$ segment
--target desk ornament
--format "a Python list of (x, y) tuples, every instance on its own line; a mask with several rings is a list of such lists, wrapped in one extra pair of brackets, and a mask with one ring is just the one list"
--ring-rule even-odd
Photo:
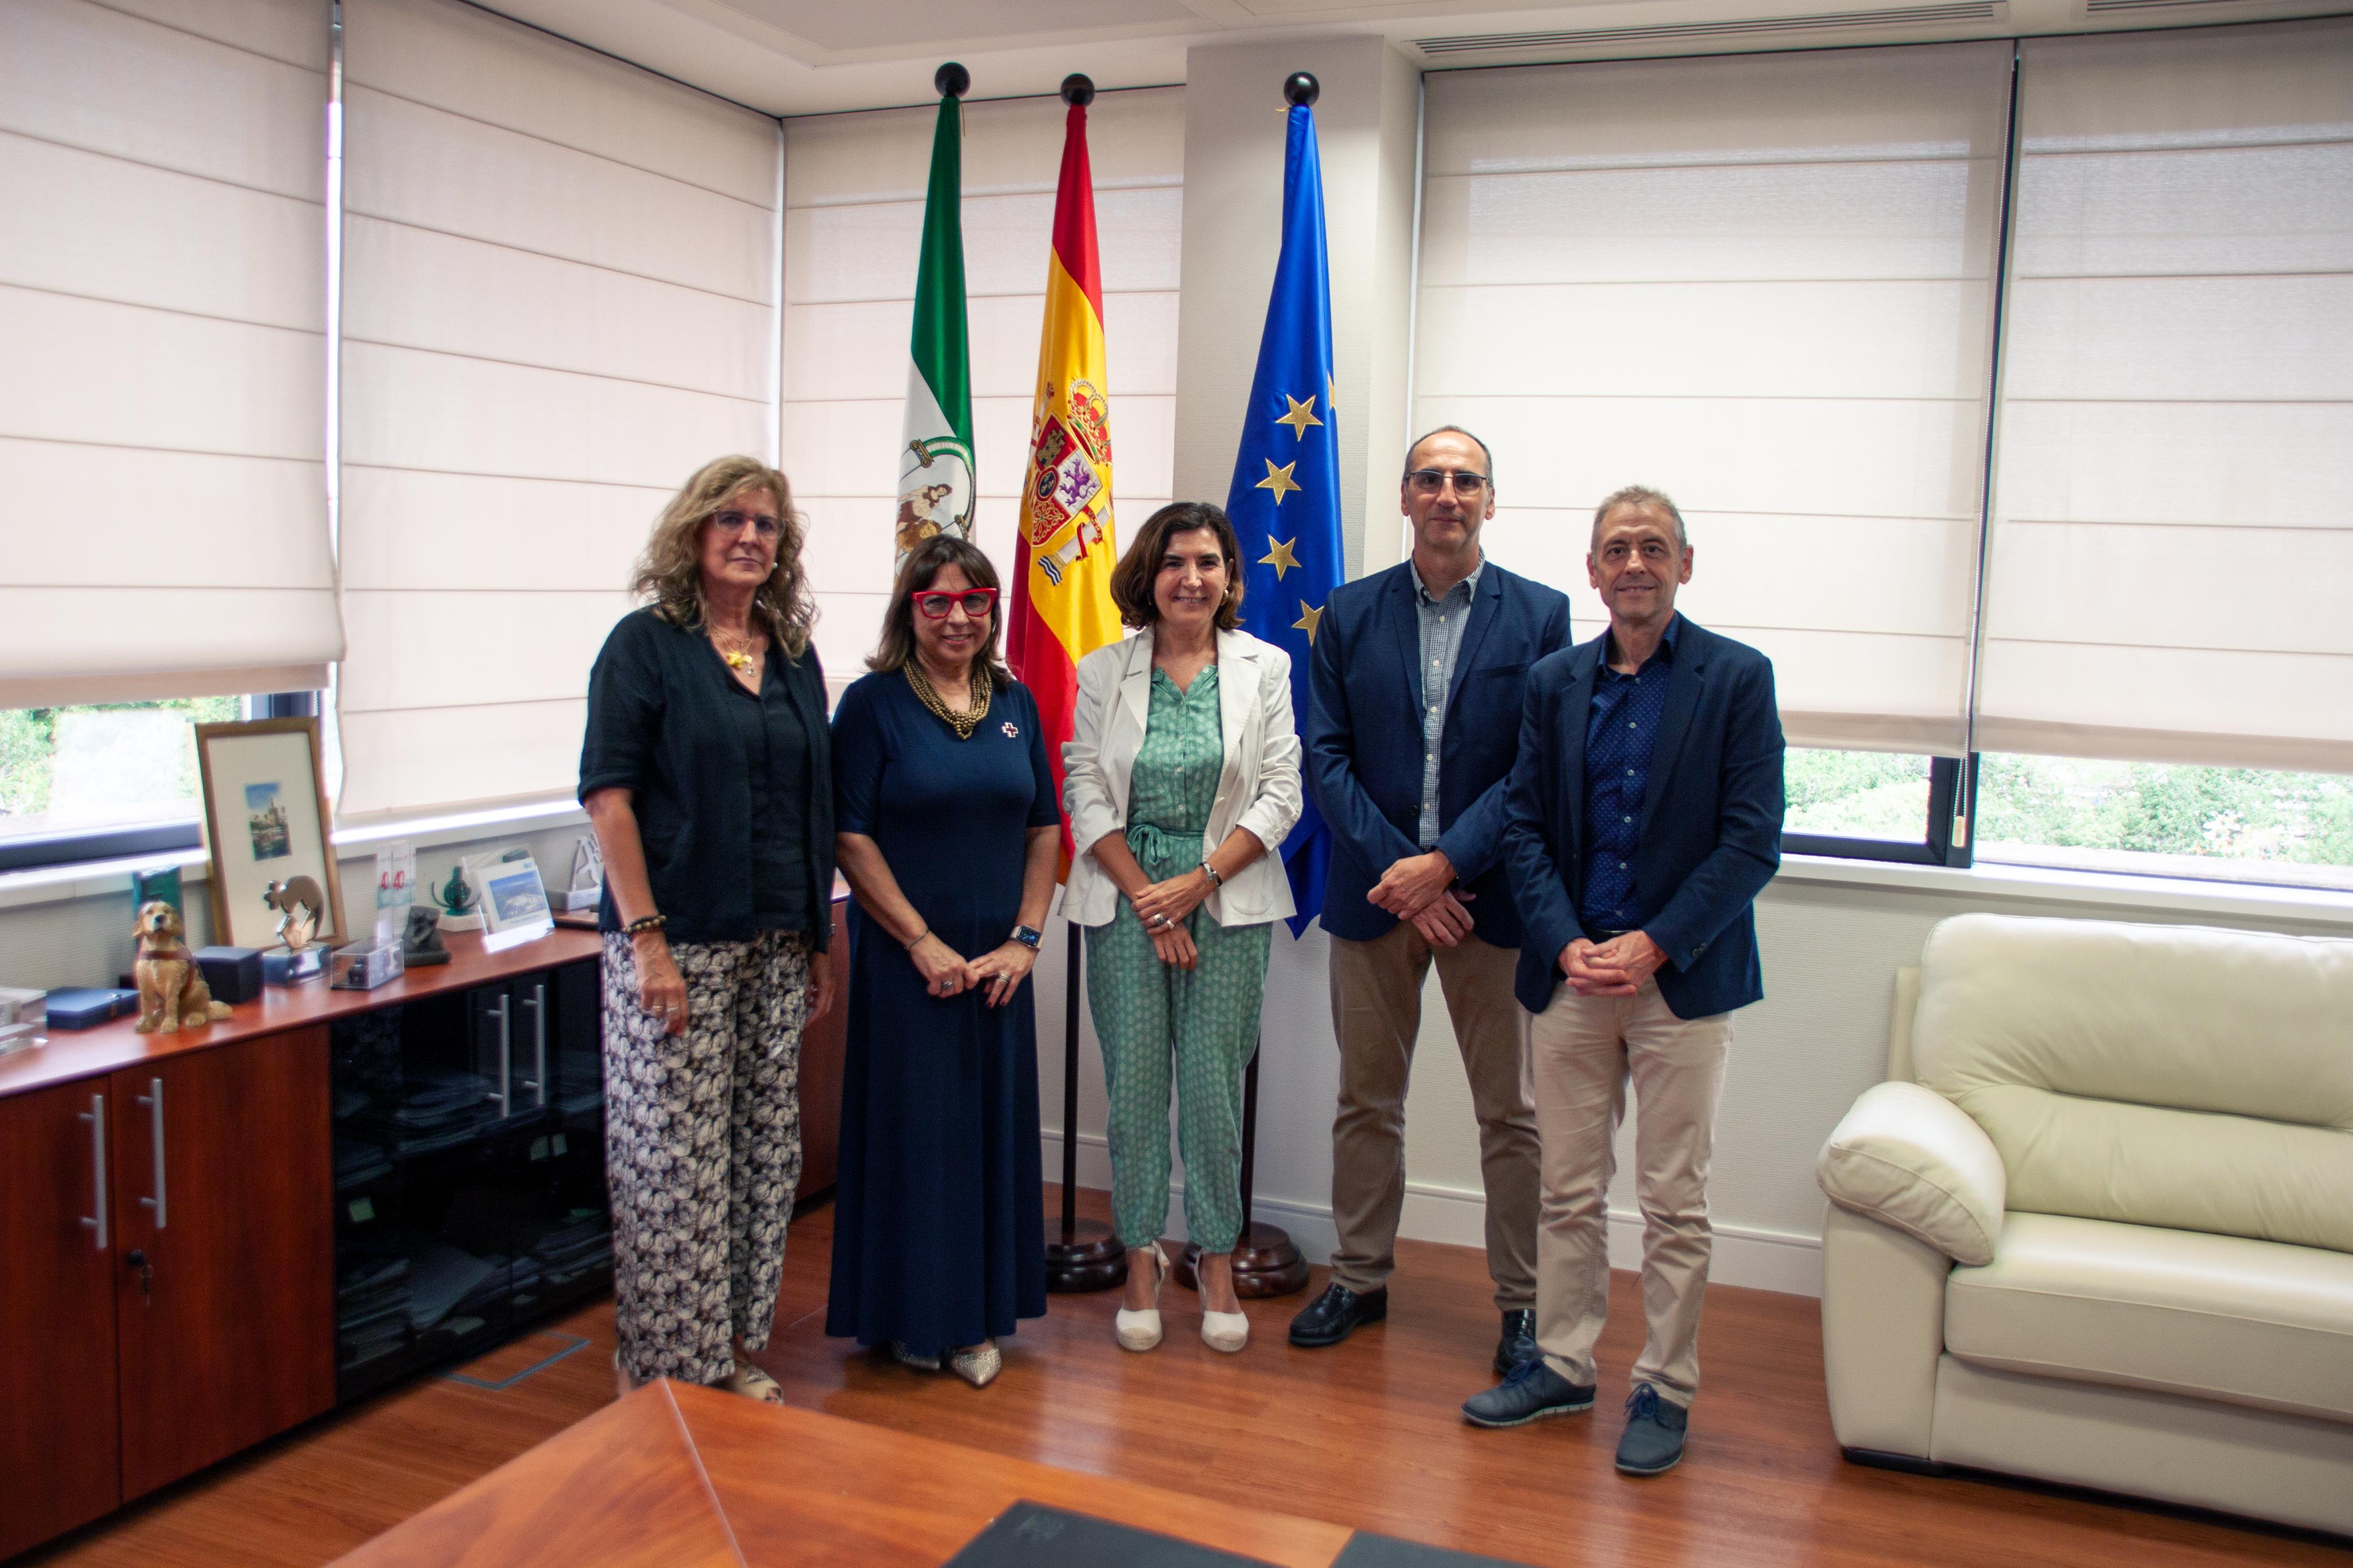
[(280, 913), (275, 931), (282, 946), (263, 952), (263, 979), (269, 984), (289, 986), (323, 973), (327, 948), (312, 944), (319, 931), (327, 900), (318, 882), (307, 875), (295, 875), (284, 880), (269, 882), (262, 894), (264, 904)]
[(206, 980), (185, 942), (181, 912), (173, 903), (155, 898), (138, 909), (134, 926), (135, 955), (133, 967), (140, 1013), (134, 1027), (138, 1033), (170, 1033), (229, 1017), (231, 1006), (212, 997)]
[(593, 910), (600, 906), (603, 892), (604, 868), (600, 847), (592, 834), (580, 837), (575, 844), (568, 886), (549, 895), (554, 909), (566, 911)]
[(439, 929), (444, 931), (472, 931), (483, 930), (485, 922), (477, 894), (466, 877), (463, 862), (453, 867), (448, 878), (437, 893), (441, 911), (438, 921)]
[(405, 968), (418, 968), (448, 963), (451, 955), (441, 939), (439, 920), (430, 905), (412, 905), (408, 911), (406, 927), (403, 934), (403, 960)]

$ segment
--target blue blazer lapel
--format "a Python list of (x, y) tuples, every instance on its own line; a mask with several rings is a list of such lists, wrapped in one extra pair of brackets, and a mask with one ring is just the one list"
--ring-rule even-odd
[[(1388, 623), (1388, 630), (1398, 658), (1398, 670), (1404, 681), (1407, 711), (1419, 718), (1423, 704), (1423, 684), (1419, 668), (1420, 648), (1415, 584), (1409, 561), (1393, 568), (1384, 587), (1378, 613)], [(1414, 731), (1418, 756), (1419, 730), (1417, 722)]]
[(1708, 637), (1703, 630), (1684, 618), (1679, 630), (1668, 691), (1646, 783), (1641, 827), (1645, 839), (1689, 731), (1703, 689)]
[(1472, 668), (1481, 643), (1501, 614), (1502, 584), (1500, 572), (1490, 564), (1484, 572), (1473, 599), (1449, 686), (1447, 700), (1450, 711), (1459, 696), (1467, 673)]
[(1603, 656), (1608, 634), (1606, 628), (1600, 637), (1579, 648), (1572, 666), (1570, 681), (1559, 710), (1563, 760), (1562, 784), (1570, 831), (1566, 848), (1574, 863), (1561, 868), (1574, 885), (1580, 875), (1585, 835), (1583, 752), (1599, 665)]

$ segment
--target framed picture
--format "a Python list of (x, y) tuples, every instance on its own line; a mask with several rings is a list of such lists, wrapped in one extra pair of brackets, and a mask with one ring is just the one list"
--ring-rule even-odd
[(210, 870), (209, 889), (214, 943), (257, 948), (275, 946), (280, 912), (264, 900), (269, 886), (301, 876), (317, 883), (328, 901), (311, 942), (332, 947), (348, 940), (340, 881), (328, 835), (332, 816), (322, 791), (320, 733), (316, 718), (300, 717), (224, 723), (195, 724)]
[(502, 855), (483, 855), (468, 858), (460, 863), (477, 898), (485, 923), (484, 951), (494, 952), (544, 935), (553, 929), (552, 910), (534, 861), (528, 853), (518, 848)]

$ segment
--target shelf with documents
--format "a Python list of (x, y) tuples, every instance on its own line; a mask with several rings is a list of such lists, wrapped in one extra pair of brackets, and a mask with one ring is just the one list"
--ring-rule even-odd
[(532, 1318), (605, 1289), (610, 1283), (611, 1232), (603, 1171), (603, 1093), (599, 1051), (597, 961), (587, 960), (341, 1019), (330, 1026), (335, 1150), (336, 1355), (338, 1399), (349, 1399), (432, 1365), (479, 1352)]

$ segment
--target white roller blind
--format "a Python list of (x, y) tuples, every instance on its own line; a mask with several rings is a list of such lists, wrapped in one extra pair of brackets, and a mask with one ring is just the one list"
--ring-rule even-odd
[(1964, 743), (1967, 656), (1982, 500), (1995, 268), (2010, 68), (2010, 45), (1995, 43), (1438, 73), (1426, 77), (1425, 187), (1414, 384), (1417, 427), (1461, 423), (1493, 444), (1499, 510), (1485, 536), (1494, 560), (1569, 592), (1579, 639), (1605, 624), (1584, 566), (1592, 508), (1611, 490), (1636, 482), (1666, 489), (1683, 509), (1695, 549), (1695, 575), (1678, 601), (1696, 621), (1762, 648), (1774, 659), (1788, 739), (1799, 745), (1957, 753)]
[(576, 782), (587, 672), (604, 637), (630, 605), (625, 584), (661, 504), (695, 468), (725, 452), (775, 455), (779, 126), (775, 121), (452, 0), (348, 0), (343, 539), (350, 654), (341, 674), (345, 816), (571, 793)]
[(318, 688), (343, 646), (323, 500), (325, 12), (317, 0), (248, 0), (204, 5), (11, 0), (0, 11), (0, 709)]
[(2335, 22), (2025, 43), (2021, 69), (2021, 133), (1978, 741), (1982, 749), (2353, 773), (2353, 23)]
[[(925, 108), (787, 120), (783, 466), (808, 518), (811, 573), (824, 611), (816, 639), (835, 690), (860, 674), (876, 641), (892, 572), (892, 531), (905, 363), (934, 110)], [(976, 541), (1003, 572), (1010, 567), (1028, 442), (1066, 105), (1050, 98), (965, 106), (962, 216), (969, 308), (977, 484)], [(1089, 109), (1089, 143), (1095, 187), (1121, 541), (1169, 497), (1172, 485), (1184, 126), (1181, 88), (1102, 93)]]

